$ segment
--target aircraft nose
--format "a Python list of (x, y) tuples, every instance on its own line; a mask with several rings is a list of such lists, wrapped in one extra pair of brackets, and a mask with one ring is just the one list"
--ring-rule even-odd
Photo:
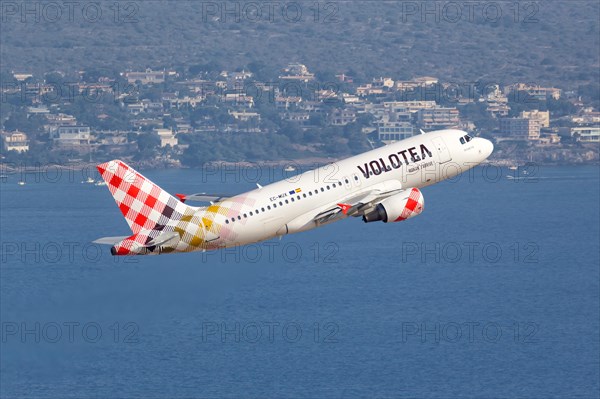
[(486, 159), (492, 154), (494, 147), (493, 143), (489, 140), (481, 138), (479, 138), (480, 140), (479, 147), (479, 151), (485, 160)]

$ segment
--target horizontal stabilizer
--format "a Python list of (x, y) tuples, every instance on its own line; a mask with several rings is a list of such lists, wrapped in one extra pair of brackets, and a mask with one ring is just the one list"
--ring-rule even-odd
[(114, 237), (102, 237), (92, 242), (94, 243), (104, 245), (113, 245), (129, 237), (127, 236), (116, 236)]
[(226, 199), (232, 196), (231, 195), (221, 194), (195, 193), (197, 194), (188, 194), (190, 195), (182, 194), (175, 194), (180, 200), (182, 202), (188, 201), (207, 202), (218, 202)]

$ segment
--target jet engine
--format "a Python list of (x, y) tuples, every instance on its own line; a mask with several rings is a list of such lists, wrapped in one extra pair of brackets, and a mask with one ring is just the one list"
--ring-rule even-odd
[(424, 209), (424, 197), (418, 188), (411, 188), (390, 197), (377, 204), (375, 208), (363, 215), (363, 221), (366, 223), (377, 221), (382, 221), (385, 223), (402, 221), (413, 217), (420, 214)]

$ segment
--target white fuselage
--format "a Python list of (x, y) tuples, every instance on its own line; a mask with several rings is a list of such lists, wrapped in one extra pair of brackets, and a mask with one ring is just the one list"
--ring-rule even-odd
[[(490, 141), (476, 137), (467, 142), (460, 140), (468, 133), (458, 130), (440, 130), (411, 137), (393, 144), (351, 157), (227, 199), (218, 204), (229, 211), (214, 215), (213, 223), (221, 225), (221, 233), (211, 243), (214, 248), (232, 247), (261, 241), (280, 235), (309, 230), (321, 225), (313, 222), (315, 216), (342, 203), (350, 202), (374, 190), (383, 192), (414, 187), (421, 188), (457, 175), (479, 164), (491, 154), (493, 146)], [(210, 208), (198, 208), (199, 215)]]

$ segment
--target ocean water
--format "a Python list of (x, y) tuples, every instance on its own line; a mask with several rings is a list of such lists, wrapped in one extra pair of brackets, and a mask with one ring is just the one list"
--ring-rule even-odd
[[(600, 180), (598, 167), (541, 167), (528, 172), (480, 167), (454, 181), (424, 188), (425, 213), (401, 224), (364, 223), (359, 219), (346, 220), (319, 229), (260, 244), (226, 251), (123, 259), (110, 257), (108, 247), (89, 244), (97, 237), (127, 235), (128, 229), (106, 188), (81, 183), (81, 174), (49, 171), (41, 175), (26, 174), (26, 186), (18, 186), (19, 173), (0, 181), (1, 219), (1, 292), (0, 395), (7, 398), (157, 398), (212, 397), (342, 398), (363, 397), (474, 398), (509, 397), (532, 398), (590, 398), (599, 396), (599, 356)], [(248, 172), (219, 174), (188, 170), (142, 172), (171, 193), (209, 191), (238, 193), (255, 187), (254, 175)], [(277, 173), (260, 177), (261, 185), (277, 177)]]

